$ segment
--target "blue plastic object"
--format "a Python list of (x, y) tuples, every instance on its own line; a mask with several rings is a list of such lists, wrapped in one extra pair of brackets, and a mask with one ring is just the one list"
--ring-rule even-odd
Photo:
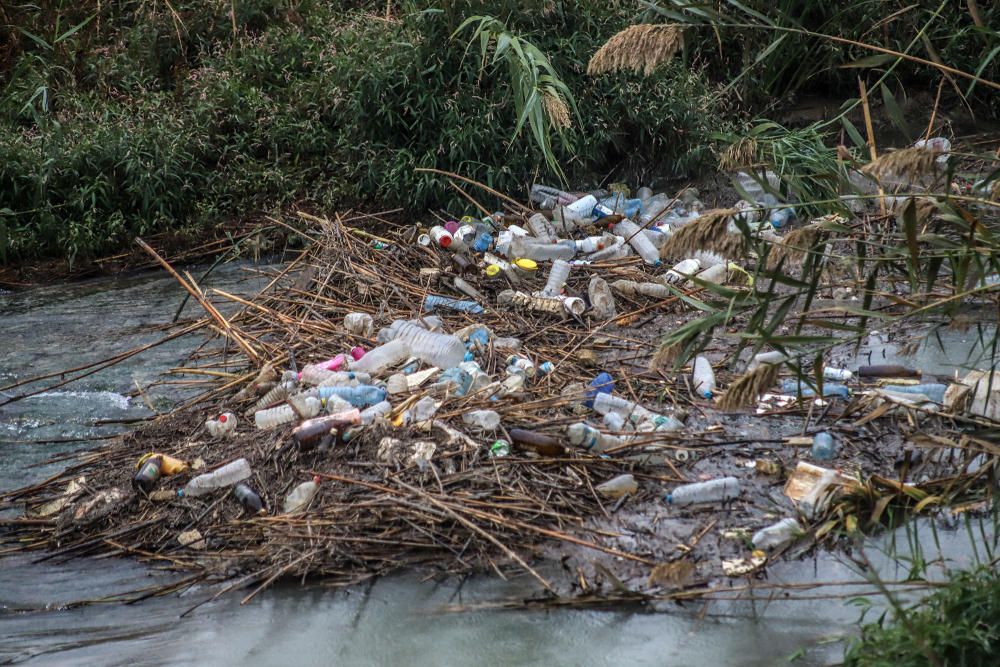
[(475, 301), (463, 300), (437, 295), (426, 295), (424, 302), (424, 311), (432, 311), (438, 308), (445, 308), (462, 312), (477, 314), (484, 312), (483, 307)]
[(642, 205), (642, 200), (638, 199), (627, 199), (622, 194), (618, 194), (599, 200), (592, 213), (598, 218), (617, 213), (633, 219), (640, 213)]
[(947, 390), (947, 386), (939, 383), (924, 383), (926, 384), (908, 385), (887, 385), (883, 387), (884, 390), (897, 393), (918, 394), (922, 394), (936, 403), (943, 404), (945, 391)]
[[(800, 395), (803, 397), (812, 397), (817, 396), (816, 390), (805, 383), (793, 378), (786, 378), (781, 382), (780, 389), (781, 393), (792, 395)], [(845, 385), (837, 383), (824, 383), (823, 388), (823, 397), (835, 397), (850, 398), (850, 389)]]
[(371, 385), (360, 385), (352, 387), (346, 386), (318, 387), (318, 393), (319, 397), (324, 400), (328, 399), (332, 396), (336, 396), (346, 401), (355, 407), (367, 407), (384, 401), (386, 397), (386, 390), (382, 388)]
[(484, 253), (489, 250), (493, 243), (494, 239), (491, 234), (484, 232), (480, 232), (476, 237), (472, 245), (472, 249), (476, 252), (480, 253)]
[(587, 399), (582, 404), (588, 408), (593, 408), (594, 399), (598, 393), (604, 393), (609, 394), (613, 393), (615, 387), (613, 379), (611, 375), (605, 372), (601, 372), (588, 384), (589, 388), (586, 394)]
[(819, 432), (814, 437), (811, 453), (813, 459), (819, 461), (829, 461), (836, 457), (839, 448), (831, 435), (827, 432)]
[(460, 397), (464, 396), (470, 389), (472, 382), (472, 375), (466, 371), (457, 367), (444, 370), (437, 380), (436, 384), (450, 383), (454, 385), (453, 392), (455, 396)]

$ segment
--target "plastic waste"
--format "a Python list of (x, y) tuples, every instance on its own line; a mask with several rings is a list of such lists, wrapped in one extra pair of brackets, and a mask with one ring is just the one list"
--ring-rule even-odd
[(245, 458), (240, 458), (209, 473), (199, 475), (190, 480), (184, 488), (177, 493), (184, 497), (197, 497), (211, 492), (217, 489), (231, 486), (251, 476), (251, 466)]
[(508, 374), (513, 374), (518, 373), (523, 375), (527, 378), (531, 378), (535, 376), (536, 370), (534, 363), (528, 358), (515, 355), (511, 355), (506, 360)]
[(639, 222), (645, 225), (657, 220), (662, 220), (666, 218), (671, 204), (675, 199), (666, 193), (660, 193), (643, 200), (641, 213), (638, 218)]
[(567, 438), (571, 444), (588, 450), (594, 453), (599, 453), (622, 445), (626, 442), (621, 438), (603, 433), (597, 429), (583, 422), (578, 422), (568, 426), (566, 432)]
[(371, 338), (374, 331), (374, 322), (371, 314), (354, 312), (345, 315), (343, 324), (346, 331), (350, 334), (364, 338)]
[(484, 301), (485, 299), (483, 294), (467, 281), (459, 277), (455, 277), (453, 280), (453, 284), (455, 289), (469, 297), (478, 301)]
[(543, 456), (558, 456), (564, 453), (565, 449), (558, 439), (548, 435), (534, 431), (514, 428), (510, 430), (509, 434), (513, 442), (524, 448)]
[(510, 306), (523, 310), (529, 310), (565, 316), (566, 314), (581, 315), (586, 309), (586, 303), (579, 297), (553, 297), (533, 296), (511, 290), (504, 290), (498, 294), (497, 299), (499, 305)]
[(747, 368), (748, 373), (755, 370), (762, 365), (778, 365), (790, 360), (791, 357), (779, 351), (770, 351), (756, 354), (751, 360)]
[(308, 450), (319, 444), (324, 437), (345, 427), (362, 423), (361, 414), (357, 408), (347, 410), (325, 416), (305, 420), (292, 431), (292, 437), (302, 450)]
[(425, 311), (432, 311), (440, 308), (475, 314), (479, 314), (485, 311), (483, 307), (475, 301), (461, 300), (449, 297), (431, 294), (425, 297), (423, 305)]
[[(709, 267), (697, 273), (693, 278), (706, 282), (716, 284), (722, 284), (727, 280), (729, 269), (727, 264), (717, 264)], [(688, 282), (693, 284), (693, 280)]]
[(371, 350), (360, 360), (351, 365), (352, 370), (369, 373), (374, 376), (386, 369), (400, 364), (411, 356), (410, 344), (403, 340), (393, 340)]
[(509, 350), (518, 351), (522, 346), (522, 342), (520, 339), (512, 337), (498, 337), (494, 339), (493, 344), (494, 349), (503, 350)]
[(614, 245), (620, 237), (610, 234), (604, 234), (600, 236), (591, 236), (584, 239), (574, 241), (578, 253), (588, 255), (605, 249)]
[(501, 420), (500, 416), (497, 412), (490, 410), (472, 410), (474, 411), (464, 412), (462, 418), (464, 423), (469, 426), (482, 431), (492, 431), (499, 427)]
[(860, 377), (919, 377), (921, 374), (920, 370), (912, 369), (899, 365), (871, 365), (859, 367), (857, 374)]
[(886, 385), (882, 387), (883, 390), (897, 393), (914, 394), (922, 394), (932, 401), (939, 404), (943, 404), (947, 385), (936, 383), (925, 383), (913, 385)]
[(638, 484), (632, 474), (623, 474), (613, 478), (596, 486), (595, 490), (606, 497), (617, 498), (627, 495), (634, 494), (638, 489)]
[(161, 476), (162, 457), (157, 455), (153, 455), (141, 459), (137, 467), (137, 471), (133, 477), (131, 483), (134, 490), (140, 491), (145, 494), (149, 494), (155, 487)]
[(457, 336), (446, 334), (430, 332), (411, 321), (401, 320), (396, 320), (387, 328), (389, 337), (393, 340), (400, 340), (405, 342), (409, 348), (411, 354), (427, 364), (442, 369), (448, 369), (459, 365), (464, 360), (465, 352), (464, 344)]
[(622, 415), (615, 412), (608, 412), (602, 416), (602, 423), (610, 430), (616, 432), (624, 432), (630, 425)]
[(498, 458), (510, 456), (511, 449), (510, 445), (506, 440), (498, 439), (492, 443), (489, 453), (491, 458)]
[(321, 480), (320, 476), (315, 476), (311, 481), (304, 482), (295, 487), (286, 497), (283, 504), (283, 513), (290, 514), (304, 510), (317, 494)]
[(563, 259), (558, 259), (554, 261), (545, 285), (541, 291), (542, 296), (556, 297), (560, 295), (565, 284), (571, 272), (571, 265)]
[[(448, 369), (441, 373), (437, 382), (432, 386), (441, 391), (447, 391), (459, 397), (465, 396), (471, 388), (473, 379), (472, 374), (465, 370), (460, 366)], [(461, 362), (464, 364), (469, 362)]]
[(296, 387), (297, 383), (293, 380), (288, 381), (283, 381), (277, 384), (261, 397), (254, 406), (251, 411), (258, 411), (285, 400)]
[[(794, 378), (785, 378), (780, 385), (780, 393), (804, 397), (812, 397), (817, 396), (817, 390), (805, 383)], [(850, 390), (845, 384), (831, 383), (823, 383), (822, 397), (833, 397), (850, 398)]]
[(531, 201), (539, 205), (539, 208), (546, 209), (550, 209), (560, 205), (566, 205), (576, 201), (579, 197), (575, 194), (559, 190), (559, 189), (539, 184), (533, 184), (529, 196)]
[(234, 490), (234, 494), (237, 500), (246, 511), (252, 514), (258, 514), (263, 512), (263, 502), (259, 495), (247, 484), (240, 482), (235, 485)]
[(370, 425), (381, 418), (387, 418), (393, 407), (389, 401), (382, 401), (361, 411), (359, 416), (362, 425)]
[(529, 229), (534, 236), (543, 241), (551, 241), (556, 239), (556, 233), (554, 228), (547, 218), (543, 215), (536, 213), (529, 218), (527, 224)]
[(365, 407), (379, 403), (385, 400), (387, 391), (383, 388), (371, 385), (361, 385), (357, 386), (326, 386), (318, 388), (319, 399), (327, 400), (332, 396), (336, 396), (356, 407)]
[(211, 419), (206, 420), (205, 427), (210, 436), (214, 438), (225, 437), (231, 436), (235, 432), (238, 421), (235, 415), (230, 412), (225, 412)]
[(814, 436), (811, 451), (811, 456), (814, 460), (821, 461), (828, 461), (834, 459), (838, 452), (838, 447), (832, 436), (827, 432), (819, 432)]
[(642, 208), (642, 200), (636, 198), (630, 199), (619, 193), (600, 199), (593, 210), (593, 215), (597, 216), (598, 218), (613, 214), (625, 216), (627, 218), (635, 219)]
[(672, 284), (678, 284), (686, 280), (697, 273), (702, 267), (700, 260), (696, 258), (688, 258), (677, 263), (670, 269), (666, 273), (664, 277), (665, 281)]
[(647, 264), (655, 267), (661, 264), (659, 252), (649, 239), (645, 235), (641, 233), (641, 229), (637, 224), (626, 218), (617, 223), (614, 227), (614, 233), (619, 236), (623, 237), (643, 260)]
[(772, 210), (769, 216), (769, 222), (774, 229), (779, 229), (794, 220), (796, 213), (794, 207), (780, 207)]
[(914, 143), (914, 148), (923, 148), (932, 152), (940, 154), (935, 161), (940, 165), (945, 165), (950, 157), (951, 143), (947, 138), (941, 137), (935, 137), (928, 139), (920, 139)]
[(667, 286), (663, 284), (650, 282), (645, 282), (641, 283), (628, 280), (620, 279), (611, 283), (611, 288), (616, 292), (628, 297), (632, 297), (639, 295), (655, 298), (664, 299), (672, 297), (673, 294)]
[(703, 482), (684, 485), (675, 488), (664, 496), (668, 504), (677, 506), (728, 501), (740, 496), (740, 481), (736, 478), (730, 476)]
[(823, 378), (840, 381), (846, 381), (853, 378), (853, 374), (850, 370), (831, 367), (824, 367), (823, 372)]
[(588, 287), (588, 295), (591, 305), (593, 315), (598, 320), (606, 321), (617, 317), (617, 306), (610, 288), (607, 282), (599, 276), (596, 275), (592, 277)]
[(653, 412), (629, 400), (607, 393), (596, 393), (593, 402), (593, 407), (595, 411), (603, 415), (613, 411), (623, 417), (639, 431), (675, 431), (683, 428), (683, 424), (675, 418)]
[(716, 391), (716, 387), (714, 371), (708, 359), (702, 355), (698, 355), (694, 360), (693, 369), (693, 375), (692, 379), (695, 392), (703, 398), (709, 399), (713, 397)]
[(322, 408), (320, 399), (310, 396), (305, 398), (301, 404), (302, 409), (298, 411), (292, 406), (287, 404), (264, 410), (257, 411), (254, 416), (257, 429), (268, 429), (296, 421), (302, 418), (308, 418), (316, 416)]
[(429, 241), (443, 248), (448, 248), (453, 244), (454, 238), (452, 233), (442, 226), (434, 226), (429, 231)]
[(592, 195), (587, 195), (569, 204), (556, 207), (553, 211), (553, 218), (559, 222), (580, 226), (588, 223), (593, 220), (593, 210), (597, 206), (598, 202), (597, 198)]
[(778, 522), (757, 531), (751, 538), (752, 543), (756, 549), (774, 549), (790, 543), (797, 539), (803, 532), (798, 520), (794, 518), (785, 518)]
[(586, 394), (586, 400), (583, 401), (583, 405), (588, 408), (594, 408), (594, 398), (600, 393), (609, 394), (613, 393), (615, 386), (613, 377), (606, 372), (602, 372), (590, 381)]
[(569, 260), (576, 256), (576, 243), (570, 240), (542, 241), (532, 237), (516, 236), (511, 242), (508, 256), (517, 259), (530, 259), (536, 261), (547, 261), (559, 259)]

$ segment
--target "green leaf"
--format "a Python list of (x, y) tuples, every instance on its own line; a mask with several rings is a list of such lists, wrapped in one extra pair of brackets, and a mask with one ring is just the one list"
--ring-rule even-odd
[(897, 56), (886, 54), (873, 54), (839, 66), (842, 68), (870, 68), (883, 66), (897, 59)]
[(883, 100), (886, 110), (895, 126), (901, 131), (908, 141), (912, 140), (913, 136), (910, 128), (905, 119), (904, 115), (895, 98), (887, 86), (883, 82), (880, 86)]

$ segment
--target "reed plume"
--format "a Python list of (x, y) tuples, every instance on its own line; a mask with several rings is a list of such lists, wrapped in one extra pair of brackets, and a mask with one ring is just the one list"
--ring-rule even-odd
[(901, 177), (911, 182), (919, 181), (922, 176), (935, 172), (936, 160), (940, 153), (924, 148), (906, 148), (883, 154), (862, 168), (862, 172), (880, 180), (890, 176)]
[(754, 370), (743, 375), (731, 384), (727, 390), (720, 398), (718, 402), (718, 407), (725, 411), (742, 409), (753, 405), (765, 391), (777, 382), (779, 370), (779, 365), (763, 364)]
[(564, 100), (558, 93), (548, 90), (544, 90), (542, 94), (542, 103), (551, 125), (558, 130), (569, 128), (571, 125), (571, 119), (570, 112)]
[(680, 26), (671, 24), (640, 24), (631, 26), (615, 34), (592, 56), (587, 68), (587, 73), (591, 76), (623, 70), (632, 70), (648, 76), (661, 64), (669, 61), (683, 46), (683, 32)]
[(746, 249), (746, 240), (741, 233), (729, 231), (729, 223), (732, 216), (739, 211), (732, 209), (716, 209), (702, 214), (698, 219), (679, 228), (661, 248), (661, 258), (688, 258), (698, 251), (714, 252), (724, 257), (737, 259), (745, 255)]

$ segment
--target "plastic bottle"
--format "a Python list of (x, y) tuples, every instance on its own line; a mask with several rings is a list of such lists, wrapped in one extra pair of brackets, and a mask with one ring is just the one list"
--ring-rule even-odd
[(308, 377), (313, 378), (325, 371), (335, 371), (343, 367), (347, 364), (347, 358), (344, 354), (339, 354), (334, 357), (325, 361), (313, 364), (307, 364), (297, 376), (297, 380), (306, 381), (304, 378)]
[(258, 411), (272, 405), (285, 400), (298, 384), (294, 381), (282, 381), (269, 390), (264, 396), (260, 398), (254, 406), (252, 411)]
[(619, 236), (622, 236), (633, 248), (646, 264), (656, 267), (661, 264), (659, 256), (659, 252), (649, 239), (645, 235), (641, 233), (641, 228), (633, 222), (626, 218), (617, 223), (614, 227), (614, 233)]
[(682, 429), (684, 425), (675, 418), (655, 413), (629, 400), (607, 393), (597, 393), (593, 400), (593, 407), (595, 411), (602, 415), (612, 412), (617, 413), (634, 425), (638, 430), (649, 431), (673, 431)]
[(569, 260), (576, 256), (576, 243), (570, 240), (558, 240), (554, 242), (542, 241), (529, 237), (516, 236), (511, 242), (508, 255), (516, 259), (526, 258), (536, 261), (546, 261), (560, 259)]
[(850, 370), (831, 367), (824, 367), (823, 372), (823, 378), (840, 381), (846, 381), (853, 378), (853, 374)]
[(362, 425), (370, 425), (380, 418), (387, 417), (392, 410), (393, 406), (389, 401), (382, 401), (367, 408), (360, 413), (360, 420)]
[(371, 375), (367, 373), (350, 371), (345, 372), (341, 371), (325, 371), (326, 374), (318, 386), (320, 387), (343, 386), (355, 386), (372, 383)]
[(568, 205), (556, 207), (553, 211), (553, 216), (556, 221), (579, 226), (593, 221), (593, 211), (598, 202), (597, 198), (592, 195), (587, 195)]
[(190, 480), (187, 484), (178, 494), (184, 497), (195, 497), (203, 495), (217, 489), (227, 487), (248, 478), (251, 474), (251, 467), (245, 458), (240, 458), (211, 472), (200, 475)]
[(795, 218), (795, 209), (792, 207), (780, 207), (782, 208), (773, 209), (770, 214), (769, 221), (773, 228), (779, 229), (787, 224)]
[(161, 476), (162, 457), (157, 455), (152, 455), (140, 460), (137, 471), (131, 481), (133, 489), (140, 491), (145, 494), (149, 494), (155, 487)]
[(603, 433), (597, 429), (583, 422), (578, 422), (568, 426), (566, 432), (567, 438), (571, 444), (588, 450), (594, 453), (600, 453), (604, 451), (625, 444), (623, 439)]
[(665, 273), (664, 279), (669, 283), (674, 284), (680, 283), (686, 280), (691, 276), (697, 274), (702, 267), (700, 260), (696, 258), (687, 258), (677, 263)]
[(751, 541), (755, 548), (760, 549), (771, 549), (783, 546), (795, 540), (803, 531), (797, 519), (793, 518), (786, 518), (776, 523), (757, 531), (752, 537)]
[(606, 372), (601, 372), (588, 384), (588, 388), (586, 394), (586, 400), (583, 401), (583, 405), (588, 408), (594, 408), (594, 399), (599, 393), (610, 394), (614, 391), (615, 386), (613, 377)]
[(811, 455), (814, 460), (821, 461), (828, 461), (834, 459), (838, 452), (838, 447), (832, 436), (827, 432), (819, 432), (814, 437), (811, 449)]
[(404, 340), (392, 340), (371, 350), (360, 360), (351, 365), (352, 370), (369, 373), (375, 375), (388, 368), (400, 364), (411, 356), (410, 346)]
[(883, 390), (897, 393), (914, 394), (922, 394), (935, 403), (943, 404), (945, 392), (947, 389), (947, 385), (936, 383), (925, 383), (914, 385), (886, 385), (882, 387)]
[(596, 486), (595, 490), (607, 497), (616, 498), (626, 495), (634, 494), (638, 489), (638, 485), (633, 475), (629, 474), (623, 474), (613, 478)]
[[(461, 366), (450, 368), (441, 373), (437, 381), (431, 386), (442, 392), (447, 391), (456, 396), (461, 397), (466, 395), (470, 389), (473, 381), (472, 373), (464, 369)], [(462, 362), (463, 365), (468, 362)]]
[(565, 447), (560, 443), (558, 439), (546, 434), (524, 429), (516, 429), (511, 429), (509, 433), (512, 441), (524, 448), (535, 452), (543, 456), (558, 456), (565, 453)]
[(320, 477), (316, 476), (310, 481), (301, 483), (292, 490), (286, 497), (283, 504), (283, 513), (290, 514), (304, 510), (316, 495), (321, 481)]
[[(817, 391), (804, 382), (802, 382), (795, 378), (785, 378), (780, 385), (780, 393), (804, 397), (812, 397), (817, 395)], [(823, 397), (833, 397), (850, 398), (850, 389), (844, 385), (837, 383), (824, 383), (822, 393)]]
[(578, 253), (583, 254), (591, 254), (602, 250), (615, 244), (616, 240), (619, 238), (612, 234), (604, 234), (600, 236), (591, 236), (581, 240), (575, 240), (574, 242)]
[(907, 368), (900, 365), (871, 365), (869, 366), (861, 366), (857, 373), (859, 377), (918, 377), (922, 374), (919, 370)]
[(482, 431), (492, 431), (498, 428), (501, 422), (500, 416), (497, 412), (490, 410), (472, 410), (474, 411), (464, 412), (462, 418), (464, 423), (469, 426)]
[(642, 200), (636, 198), (630, 199), (621, 194), (615, 194), (599, 201), (592, 212), (599, 217), (603, 217), (612, 214), (622, 215), (632, 219), (636, 218), (642, 209)]
[(254, 416), (257, 429), (268, 429), (285, 424), (294, 422), (302, 418), (314, 417), (320, 412), (322, 405), (319, 399), (311, 396), (305, 398), (302, 403), (302, 408), (298, 413), (292, 406), (287, 404), (264, 410), (257, 411)]
[(383, 388), (371, 385), (361, 385), (353, 387), (335, 386), (327, 386), (318, 388), (318, 394), (320, 399), (327, 399), (332, 396), (336, 396), (356, 407), (365, 407), (379, 403), (385, 400), (387, 391)]
[(527, 378), (531, 378), (535, 376), (536, 370), (534, 363), (528, 358), (515, 355), (511, 355), (506, 360), (508, 374), (513, 374), (518, 373), (523, 375)]
[(552, 225), (544, 215), (536, 213), (529, 218), (527, 224), (529, 229), (536, 238), (545, 241), (551, 241), (556, 238), (556, 234)]
[(548, 276), (547, 281), (540, 293), (544, 296), (549, 296), (554, 297), (560, 295), (565, 284), (571, 272), (571, 265), (563, 259), (557, 259), (553, 263)]
[(362, 424), (361, 414), (357, 408), (326, 416), (309, 419), (303, 422), (292, 431), (292, 437), (302, 450), (307, 450), (316, 446), (322, 438), (334, 431), (348, 426)]
[(244, 483), (240, 482), (234, 488), (234, 494), (237, 500), (246, 511), (252, 514), (258, 514), (263, 512), (263, 503), (260, 497), (251, 487)]
[(431, 311), (440, 308), (475, 314), (480, 314), (484, 312), (483, 307), (475, 301), (461, 300), (445, 296), (429, 294), (425, 297), (422, 308), (426, 311)]
[(639, 222), (646, 225), (654, 220), (662, 220), (666, 217), (669, 210), (668, 208), (675, 199), (666, 193), (660, 193), (643, 200), (641, 213), (638, 218)]
[[(725, 264), (717, 264), (709, 267), (697, 273), (694, 277), (702, 281), (715, 284), (723, 284), (728, 276), (729, 267)], [(693, 284), (693, 281), (688, 281)]]
[(509, 456), (511, 451), (510, 445), (506, 440), (498, 439), (492, 443), (489, 454), (491, 458), (500, 458)]
[(606, 321), (615, 318), (617, 314), (617, 307), (612, 293), (610, 288), (605, 280), (599, 276), (596, 275), (592, 277), (588, 287), (588, 295), (591, 305), (593, 315), (597, 320)]
[(617, 432), (622, 432), (629, 428), (630, 425), (623, 416), (615, 412), (608, 412), (602, 416), (602, 422), (610, 431)]
[(374, 331), (374, 322), (372, 316), (366, 313), (353, 312), (345, 315), (343, 324), (346, 331), (350, 334), (364, 338), (371, 338)]
[(429, 332), (411, 321), (396, 320), (388, 328), (391, 339), (404, 341), (409, 348), (411, 354), (427, 364), (442, 369), (447, 369), (457, 366), (464, 360), (465, 348), (461, 340), (454, 335)]
[(238, 422), (236, 416), (230, 412), (225, 412), (212, 419), (206, 420), (205, 427), (210, 436), (214, 438), (231, 436), (235, 432)]
[(673, 292), (665, 285), (658, 283), (645, 282), (641, 283), (633, 281), (621, 279), (611, 283), (611, 288), (615, 291), (625, 296), (632, 297), (638, 295), (654, 298), (665, 299), (673, 296)]
[(393, 395), (408, 392), (409, 390), (409, 384), (406, 375), (402, 373), (395, 373), (386, 380), (385, 387), (388, 394)]
[(747, 368), (747, 372), (752, 371), (764, 364), (771, 365), (779, 365), (791, 359), (788, 355), (779, 351), (770, 351), (756, 354), (751, 360)]
[(484, 295), (472, 285), (461, 277), (454, 277), (453, 282), (454, 288), (458, 291), (475, 300), (480, 301), (484, 301), (485, 299)]
[(712, 398), (716, 390), (715, 378), (713, 369), (708, 359), (702, 355), (698, 355), (694, 360), (692, 380), (695, 392), (700, 396), (706, 399)]
[(675, 488), (664, 496), (668, 504), (679, 506), (716, 502), (722, 502), (736, 498), (740, 495), (740, 481), (734, 477), (724, 477), (708, 481), (684, 485)]
[(454, 238), (452, 234), (445, 228), (441, 226), (434, 226), (429, 231), (429, 237), (432, 242), (443, 248), (448, 248), (453, 244)]

